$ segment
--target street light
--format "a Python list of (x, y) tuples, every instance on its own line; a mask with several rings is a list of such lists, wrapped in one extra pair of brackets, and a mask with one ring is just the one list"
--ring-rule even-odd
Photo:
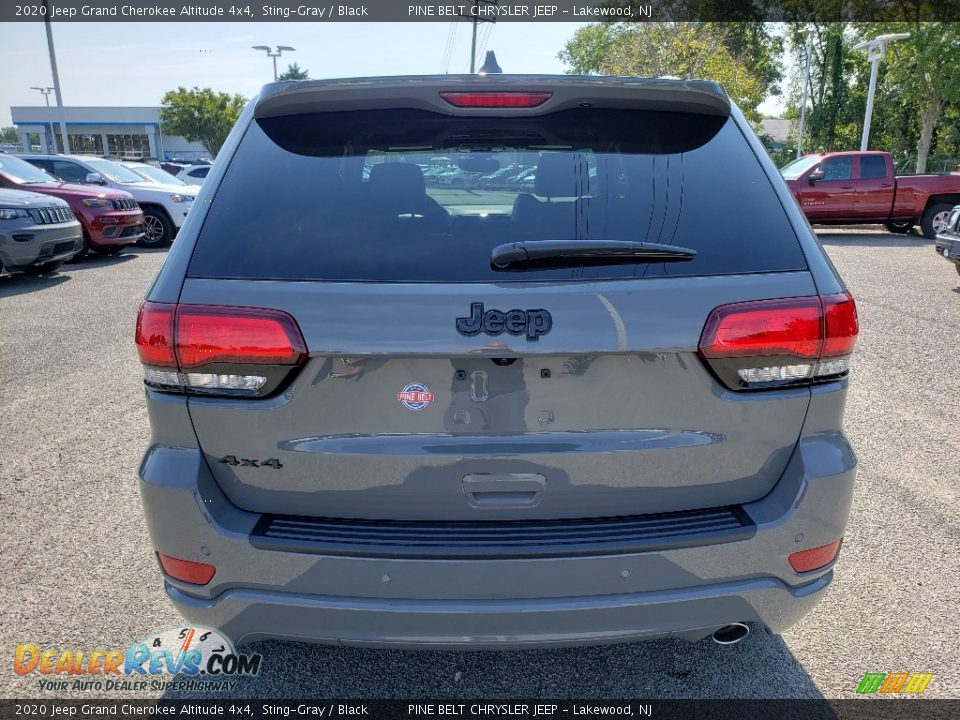
[[(55, 143), (55, 138), (52, 121), (48, 122), (50, 136), (47, 139), (47, 151), (56, 154)], [(48, 109), (50, 106), (49, 95), (54, 91), (54, 87), (42, 87), (32, 86), (30, 88), (38, 91), (44, 96)]]
[(865, 51), (868, 59), (871, 63), (871, 70), (863, 130), (860, 150), (865, 152), (868, 148), (868, 144), (872, 115), (879, 61), (885, 56), (888, 42), (910, 38), (909, 32), (880, 35), (872, 40), (866, 40), (856, 45), (853, 49)]
[(278, 78), (277, 67), (277, 58), (281, 56), (284, 51), (295, 51), (295, 48), (288, 46), (277, 46), (275, 52), (270, 46), (253, 46), (252, 49), (266, 52), (267, 56), (273, 58), (273, 67), (274, 81), (276, 82)]
[(800, 119), (799, 124), (797, 146), (797, 158), (801, 158), (805, 119), (805, 114), (808, 96), (808, 91), (810, 84), (810, 72), (812, 49), (812, 37), (815, 31), (809, 27), (802, 30), (801, 33), (806, 38), (805, 49), (805, 67)]

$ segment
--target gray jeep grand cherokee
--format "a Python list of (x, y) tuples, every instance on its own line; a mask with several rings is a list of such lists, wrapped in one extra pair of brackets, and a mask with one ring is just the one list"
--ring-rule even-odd
[[(616, 642), (666, 636), (736, 642), (757, 622), (778, 633), (807, 614), (828, 587), (846, 524), (857, 460), (841, 429), (849, 362), (858, 330), (854, 302), (743, 116), (720, 87), (710, 82), (595, 77), (439, 76), (276, 83), (265, 87), (239, 119), (138, 316), (137, 338), (153, 435), (138, 472), (147, 521), (169, 596), (188, 621), (218, 628), (240, 642), (269, 637), (369, 645), (491, 648)], [(474, 179), (505, 167), (528, 167), (533, 180), (512, 190), (485, 188)], [(438, 166), (463, 174), (463, 182), (428, 187), (423, 176)]]
[(82, 247), (82, 229), (66, 201), (43, 194), (0, 188), (0, 274), (11, 273), (43, 274), (54, 271), (79, 252)]

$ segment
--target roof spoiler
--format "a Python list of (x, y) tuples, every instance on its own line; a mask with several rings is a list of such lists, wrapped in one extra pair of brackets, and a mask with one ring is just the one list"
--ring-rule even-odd
[(731, 101), (721, 86), (711, 81), (628, 77), (556, 75), (496, 75), (478, 75), (406, 76), (282, 82), (265, 85), (257, 99), (254, 114), (256, 119), (323, 111), (347, 111), (394, 108), (419, 109), (451, 115), (503, 116), (503, 108), (455, 107), (441, 98), (440, 92), (550, 92), (549, 99), (535, 107), (509, 109), (513, 116), (533, 116), (578, 107), (594, 107), (678, 112), (723, 117), (731, 115)]

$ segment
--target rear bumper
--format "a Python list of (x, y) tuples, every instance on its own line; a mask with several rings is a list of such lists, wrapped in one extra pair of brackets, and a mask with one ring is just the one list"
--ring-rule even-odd
[(960, 264), (960, 238), (955, 238), (943, 235), (938, 235), (935, 244), (935, 249), (937, 254), (956, 264)]
[(795, 623), (814, 606), (832, 579), (832, 571), (797, 589), (768, 577), (689, 588), (616, 595), (496, 600), (417, 600), (303, 595), (256, 589), (232, 589), (209, 601), (195, 598), (166, 583), (167, 594), (188, 621), (205, 626), (219, 628), (242, 643), (277, 637), (302, 641), (390, 648), (483, 649), (593, 645), (672, 637), (698, 641), (731, 621), (760, 623), (779, 631)]
[[(262, 516), (234, 507), (216, 484), (194, 439), (183, 398), (148, 393), (154, 440), (140, 467), (140, 486), (153, 547), (163, 554), (217, 566), (212, 582), (203, 587), (166, 579), (166, 590), (172, 602), (189, 622), (218, 628), (239, 643), (269, 638), (380, 646), (478, 649), (613, 643), (668, 636), (696, 640), (731, 622), (755, 622), (778, 634), (797, 622), (813, 607), (832, 579), (832, 566), (801, 574), (794, 573), (787, 559), (792, 552), (828, 544), (844, 535), (858, 462), (836, 420), (842, 412), (845, 382), (814, 388), (804, 432), (780, 481), (766, 497), (740, 506), (757, 528), (750, 538), (704, 545), (607, 555), (457, 559), (338, 556), (253, 547), (250, 538)], [(166, 436), (157, 428), (171, 428)]]

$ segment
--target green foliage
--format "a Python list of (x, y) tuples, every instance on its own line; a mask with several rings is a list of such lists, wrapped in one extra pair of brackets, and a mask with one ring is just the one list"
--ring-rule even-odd
[(11, 144), (19, 143), (19, 135), (17, 129), (12, 126), (0, 128), (0, 143)]
[(299, 68), (297, 63), (289, 64), (286, 71), (279, 75), (278, 79), (279, 81), (292, 80), (305, 80), (309, 79), (308, 70)]
[(769, 37), (762, 23), (652, 23), (608, 23), (589, 25), (579, 30), (558, 55), (572, 73), (655, 77), (672, 76), (688, 79), (704, 79), (719, 82), (752, 121), (759, 122), (760, 117), (757, 109), (769, 88), (779, 80), (780, 72), (777, 54), (780, 40)]
[[(814, 26), (810, 98), (806, 120), (804, 150), (810, 152), (859, 148), (866, 105), (870, 66), (865, 53), (852, 49), (858, 42), (891, 32), (910, 32), (911, 38), (890, 43), (886, 56), (880, 62), (869, 144), (870, 148), (892, 152), (899, 172), (949, 169), (960, 155), (960, 116), (960, 23), (825, 23)], [(787, 117), (799, 116), (803, 69), (803, 42), (800, 24), (790, 24), (786, 34), (794, 53), (794, 66)]]
[(246, 99), (239, 95), (231, 95), (227, 93), (216, 93), (209, 88), (201, 89), (196, 87), (191, 90), (181, 87), (174, 91), (168, 91), (163, 98), (161, 116), (164, 132), (202, 143), (212, 156), (216, 156), (246, 103)]

